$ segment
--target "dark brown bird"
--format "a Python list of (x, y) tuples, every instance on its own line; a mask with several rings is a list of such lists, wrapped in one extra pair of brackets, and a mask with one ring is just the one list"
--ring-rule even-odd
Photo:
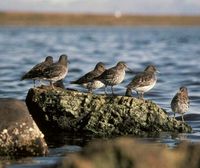
[(55, 81), (57, 82), (53, 83), (53, 86), (58, 87), (64, 89), (65, 89), (65, 87), (63, 81), (64, 80), (58, 80), (60, 81)]
[(171, 108), (174, 113), (174, 119), (175, 117), (175, 113), (178, 113), (182, 115), (182, 121), (184, 122), (183, 114), (188, 111), (189, 107), (189, 103), (190, 105), (189, 101), (188, 92), (186, 87), (182, 86), (173, 98), (171, 102)]
[(92, 92), (93, 89), (95, 89), (103, 87), (104, 85), (101, 81), (97, 80), (95, 80), (93, 79), (101, 75), (105, 70), (105, 65), (101, 62), (100, 62), (96, 64), (95, 68), (91, 71), (87, 73), (78, 79), (78, 80), (71, 82), (73, 84), (78, 84), (82, 85), (87, 88), (89, 92)]
[(107, 94), (106, 92), (106, 88), (107, 86), (111, 86), (112, 93), (114, 96), (114, 93), (113, 86), (118, 84), (122, 82), (123, 81), (125, 76), (125, 72), (126, 68), (128, 68), (125, 62), (121, 61), (117, 63), (117, 65), (111, 68), (104, 71), (99, 77), (95, 78), (97, 80), (101, 81), (105, 86), (105, 94)]
[(153, 65), (148, 65), (145, 70), (142, 72), (136, 75), (132, 80), (127, 86), (126, 94), (127, 96), (131, 96), (131, 91), (134, 90), (137, 92), (139, 98), (143, 99), (143, 96), (145, 92), (147, 92), (155, 86), (157, 79), (156, 74), (157, 70), (155, 66)]
[(60, 80), (64, 79), (68, 72), (68, 62), (67, 55), (64, 55), (64, 54), (60, 56), (58, 61), (57, 63), (53, 63), (53, 64), (49, 66), (44, 70), (41, 78), (44, 80), (46, 80), (50, 81), (50, 84), (53, 88), (53, 83), (54, 83)]
[(44, 70), (48, 67), (53, 64), (53, 57), (51, 56), (47, 56), (44, 62), (38, 64), (33, 67), (32, 69), (22, 76), (21, 80), (24, 80), (29, 79), (33, 80), (34, 84), (34, 88), (35, 86), (35, 80), (41, 80), (41, 76), (42, 76)]

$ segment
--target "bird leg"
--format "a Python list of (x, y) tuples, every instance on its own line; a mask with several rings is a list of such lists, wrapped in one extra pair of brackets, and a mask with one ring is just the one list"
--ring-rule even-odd
[(137, 90), (136, 92), (138, 97), (139, 100), (140, 98), (140, 94)]
[(107, 94), (106, 89), (107, 85), (105, 85), (104, 90), (106, 96)]
[(138, 92), (138, 99), (143, 99), (143, 97), (142, 92)]
[(42, 84), (41, 80), (40, 79), (39, 82), (41, 86)]
[(126, 96), (131, 97), (132, 95), (132, 90), (129, 88), (127, 88), (125, 95)]
[(144, 93), (142, 91), (141, 95), (141, 99), (144, 100)]
[(41, 80), (39, 80), (40, 85), (45, 85), (44, 82), (43, 84)]
[(175, 118), (175, 111), (174, 113), (174, 120)]
[(88, 88), (88, 93), (93, 93), (92, 88)]
[(184, 122), (184, 118), (182, 113), (182, 122)]
[(50, 85), (54, 90), (54, 86), (52, 81), (50, 81)]
[(36, 86), (35, 79), (34, 81), (33, 79), (34, 89)]
[(114, 90), (112, 85), (111, 88), (113, 97), (114, 95)]

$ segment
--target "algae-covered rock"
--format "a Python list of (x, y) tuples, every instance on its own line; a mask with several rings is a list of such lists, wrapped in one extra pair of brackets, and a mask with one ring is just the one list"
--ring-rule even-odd
[(106, 135), (128, 135), (126, 134), (143, 135), (156, 134), (162, 131), (173, 132), (191, 132), (191, 127), (187, 125), (187, 124), (169, 117), (165, 111), (153, 102), (149, 100), (141, 100), (133, 97), (97, 95), (89, 93), (84, 93), (76, 91), (66, 90), (59, 88), (53, 89), (47, 86), (43, 87), (30, 89), (26, 98), (26, 103), (30, 112), (38, 125), (43, 130), (50, 128), (55, 128), (58, 130), (63, 130), (71, 132), (86, 132), (101, 136)]
[(154, 143), (147, 143), (145, 144), (137, 141), (132, 138), (125, 138), (118, 138), (113, 140), (103, 141), (96, 141), (91, 143), (87, 146), (81, 152), (74, 154), (67, 155), (67, 156), (62, 158), (59, 164), (58, 162), (57, 168), (189, 168), (187, 167), (194, 168), (200, 168), (200, 144), (193, 144), (185, 142), (180, 145), (174, 149), (170, 149), (163, 145)]
[(47, 145), (44, 139), (44, 136), (30, 115), (24, 102), (23, 102), (19, 100), (12, 99), (6, 98), (8, 99), (0, 99), (0, 155), (3, 156), (42, 156), (47, 154), (48, 150)]

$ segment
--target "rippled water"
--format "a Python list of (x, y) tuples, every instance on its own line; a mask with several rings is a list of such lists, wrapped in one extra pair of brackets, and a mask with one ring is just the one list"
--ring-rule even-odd
[[(182, 134), (175, 138), (168, 135), (164, 135), (154, 141), (167, 144), (173, 146), (182, 139), (186, 139), (190, 141), (200, 141), (200, 108), (199, 110), (200, 98), (200, 27), (39, 27), (0, 27), (0, 97), (10, 97), (24, 100), (26, 96), (28, 89), (33, 86), (32, 81), (20, 81), (20, 77), (34, 65), (44, 60), (47, 55), (53, 55), (55, 62), (62, 53), (67, 54), (70, 61), (69, 72), (64, 82), (65, 86), (85, 91), (86, 90), (78, 86), (69, 84), (69, 82), (76, 79), (88, 71), (92, 69), (97, 62), (101, 61), (105, 63), (107, 67), (111, 67), (121, 60), (125, 61), (132, 70), (136, 72), (141, 71), (149, 64), (155, 64), (160, 72), (158, 75), (158, 81), (156, 85), (150, 92), (145, 95), (146, 99), (151, 99), (164, 108), (171, 114), (170, 105), (171, 99), (180, 86), (184, 85), (188, 87), (191, 102), (191, 106), (189, 111), (185, 117), (188, 123), (193, 127), (194, 133), (190, 134)], [(50, 164), (58, 158), (65, 152), (67, 153), (69, 149), (75, 152), (81, 146), (78, 142), (83, 140), (72, 141), (66, 140), (62, 144), (53, 145), (50, 151), (50, 155), (45, 158), (31, 158), (31, 166), (24, 160), (25, 167), (46, 164)], [(127, 73), (126, 77), (124, 82), (115, 88), (116, 93), (123, 95), (125, 91), (124, 87), (132, 78), (135, 74)], [(9, 167), (23, 166), (22, 164), (18, 165), (14, 164)], [(97, 93), (104, 92), (100, 88)]]

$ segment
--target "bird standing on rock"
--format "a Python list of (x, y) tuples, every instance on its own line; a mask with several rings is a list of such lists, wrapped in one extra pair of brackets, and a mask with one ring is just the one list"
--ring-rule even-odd
[(48, 67), (53, 64), (53, 57), (51, 56), (47, 56), (44, 62), (38, 64), (33, 67), (32, 69), (22, 76), (21, 80), (24, 80), (29, 79), (33, 80), (34, 84), (34, 88), (35, 86), (35, 80), (41, 80), (41, 76), (42, 76), (44, 70)]
[(64, 54), (60, 56), (59, 59), (57, 63), (53, 63), (52, 65), (47, 67), (43, 72), (42, 78), (44, 79), (42, 80), (46, 80), (50, 81), (50, 84), (54, 89), (53, 84), (54, 83), (60, 80), (64, 79), (68, 72), (68, 62), (67, 55), (64, 55)]
[(114, 93), (113, 86), (118, 84), (122, 82), (123, 81), (125, 76), (125, 72), (126, 68), (128, 68), (125, 62), (121, 61), (117, 63), (117, 65), (111, 68), (104, 71), (99, 77), (93, 79), (101, 81), (105, 86), (105, 94), (107, 94), (106, 92), (106, 88), (107, 86), (111, 86), (112, 93), (114, 96)]
[(171, 108), (174, 113), (174, 119), (175, 117), (175, 113), (180, 113), (182, 116), (182, 121), (184, 122), (183, 114), (188, 111), (189, 107), (189, 101), (188, 92), (186, 87), (182, 86), (173, 98), (171, 102)]
[(78, 80), (71, 82), (73, 84), (80, 84), (87, 88), (88, 90), (88, 92), (92, 92), (93, 89), (95, 89), (103, 87), (104, 85), (101, 81), (93, 79), (101, 75), (105, 70), (105, 66), (102, 62), (98, 62), (93, 70), (87, 73), (78, 79)]
[(156, 73), (157, 72), (158, 72), (155, 66), (153, 65), (148, 65), (145, 70), (142, 72), (136, 75), (132, 80), (127, 86), (126, 94), (127, 96), (131, 96), (131, 93), (132, 89), (136, 91), (138, 95), (138, 99), (139, 98), (143, 99), (143, 96), (145, 92), (147, 92), (155, 86), (157, 80)]

